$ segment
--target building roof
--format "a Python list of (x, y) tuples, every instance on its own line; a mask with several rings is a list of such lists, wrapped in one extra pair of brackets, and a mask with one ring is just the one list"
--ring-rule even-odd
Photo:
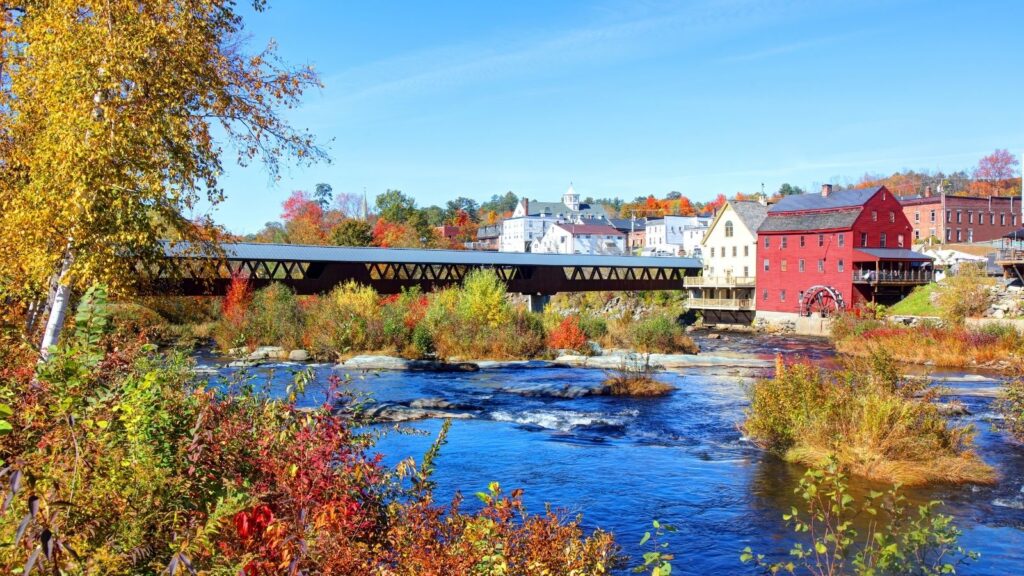
[(931, 261), (932, 258), (924, 254), (909, 249), (899, 248), (857, 248), (855, 252), (870, 256), (872, 260), (901, 260), (924, 261)]
[(752, 233), (756, 233), (764, 220), (767, 216), (768, 210), (768, 206), (762, 204), (756, 201), (731, 201), (729, 203), (745, 227)]
[[(562, 267), (571, 266), (643, 267), (692, 269), (699, 269), (703, 266), (698, 258), (663, 258), (659, 257), (495, 252), (464, 250), (450, 250), (322, 246), (246, 243), (220, 244), (220, 249), (226, 258), (232, 260), (260, 260), (269, 261), (385, 263), (430, 264), (453, 264), (487, 266), (522, 265), (551, 266)], [(219, 259), (219, 255), (213, 246), (193, 245), (187, 242), (165, 242), (163, 244), (166, 257)]]
[(496, 238), (501, 236), (502, 228), (501, 224), (495, 224), (493, 225), (480, 226), (477, 231), (477, 239), (483, 239)]
[(811, 193), (785, 196), (769, 208), (769, 214), (784, 212), (822, 210), (830, 210), (855, 207), (859, 207), (884, 187), (873, 187), (861, 189), (846, 189), (834, 190), (827, 196), (823, 196), (819, 193)]
[(624, 234), (611, 226), (603, 224), (582, 224), (560, 223), (554, 225), (574, 235), (585, 234), (609, 235), (618, 236), (624, 236)]
[(607, 218), (606, 221), (613, 227), (624, 232), (631, 231), (635, 232), (644, 230), (646, 225), (646, 221), (641, 219), (639, 220), (633, 220), (626, 218)]
[(794, 213), (772, 214), (771, 210), (756, 231), (761, 232), (806, 231), (845, 229), (851, 228), (861, 212), (860, 206), (850, 209), (803, 213)]
[(599, 204), (590, 204), (580, 203), (578, 211), (574, 211), (562, 202), (545, 202), (528, 200), (527, 213), (528, 216), (555, 215), (561, 214), (569, 216), (574, 215), (578, 215), (590, 217), (608, 217), (608, 212), (606, 206)]

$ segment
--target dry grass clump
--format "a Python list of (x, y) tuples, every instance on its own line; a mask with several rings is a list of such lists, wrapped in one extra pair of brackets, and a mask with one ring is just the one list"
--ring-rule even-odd
[(759, 380), (753, 385), (751, 403), (742, 430), (759, 446), (790, 461), (817, 467), (832, 454), (849, 473), (879, 481), (916, 485), (931, 483), (990, 483), (996, 480), (995, 472), (976, 455), (972, 448), (974, 431), (970, 426), (950, 426), (933, 401), (938, 393), (922, 381), (911, 382), (900, 379), (891, 356), (877, 352), (868, 360), (853, 361), (843, 371), (824, 371), (808, 363), (785, 364), (778, 359), (774, 378)]
[(654, 378), (649, 355), (630, 354), (624, 357), (619, 367), (615, 370), (609, 372), (607, 377), (598, 391), (598, 395), (623, 396), (659, 396), (667, 394), (673, 391), (675, 387)]
[(1011, 325), (995, 324), (976, 329), (954, 326), (918, 326), (914, 327), (879, 325), (873, 320), (868, 320), (869, 327), (863, 331), (855, 330), (848, 336), (835, 342), (837, 351), (852, 356), (869, 357), (874, 349), (888, 350), (896, 360), (913, 363), (929, 363), (937, 366), (959, 368), (981, 364), (1019, 360), (1024, 352), (1024, 337)]
[(650, 377), (636, 377), (617, 375), (611, 375), (604, 381), (599, 391), (599, 395), (622, 396), (660, 396), (665, 395), (675, 390), (673, 386)]

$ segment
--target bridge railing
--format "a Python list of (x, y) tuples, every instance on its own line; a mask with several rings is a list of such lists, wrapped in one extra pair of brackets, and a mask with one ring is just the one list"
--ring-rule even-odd
[(853, 271), (853, 283), (881, 284), (892, 283), (927, 283), (934, 280), (934, 271), (929, 269), (893, 270), (884, 270), (865, 269)]
[(711, 309), (734, 310), (754, 310), (754, 299), (730, 299), (708, 298), (690, 298), (687, 304), (690, 309)]
[(686, 277), (683, 282), (686, 287), (755, 287), (755, 278), (743, 276), (696, 276), (694, 277)]

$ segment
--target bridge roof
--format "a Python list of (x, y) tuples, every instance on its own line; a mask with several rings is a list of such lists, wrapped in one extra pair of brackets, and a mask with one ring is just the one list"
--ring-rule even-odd
[[(441, 264), (488, 266), (518, 265), (523, 266), (578, 266), (656, 268), (675, 269), (702, 269), (701, 261), (695, 258), (564, 254), (549, 254), (454, 250), (320, 246), (249, 243), (221, 243), (220, 248), (228, 259), (298, 262), (347, 262)], [(204, 254), (204, 248), (193, 249), (188, 242), (164, 242), (164, 250), (168, 257), (197, 258)], [(209, 257), (216, 258), (217, 252), (212, 247), (205, 250)]]

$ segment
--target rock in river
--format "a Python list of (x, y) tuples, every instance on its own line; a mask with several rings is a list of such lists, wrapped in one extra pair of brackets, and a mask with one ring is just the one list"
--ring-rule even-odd
[(385, 403), (371, 406), (364, 411), (364, 415), (377, 422), (403, 422), (434, 418), (469, 419), (474, 418), (471, 414), (460, 412), (422, 408)]

